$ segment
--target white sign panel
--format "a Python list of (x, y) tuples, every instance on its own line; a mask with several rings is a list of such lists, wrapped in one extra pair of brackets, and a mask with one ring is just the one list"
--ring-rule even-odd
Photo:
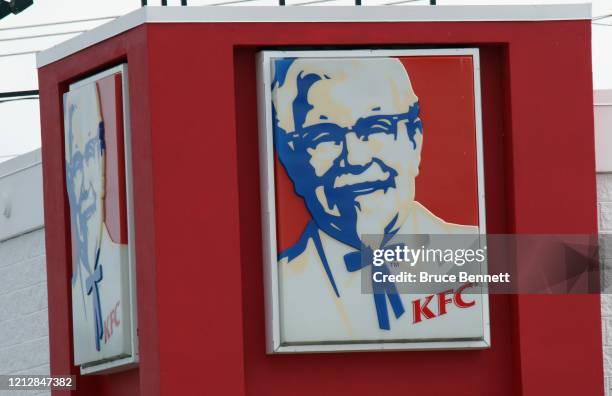
[(138, 360), (136, 332), (136, 313), (131, 178), (131, 164), (127, 98), (127, 65), (121, 65), (72, 85), (64, 97), (64, 127), (66, 183), (70, 209), (72, 244), (72, 305), (74, 364), (80, 366), (83, 373), (99, 372), (120, 367), (132, 367)]
[[(419, 285), (419, 272), (406, 272), (406, 280), (388, 282), (388, 276), (400, 274), (389, 262), (372, 260), (387, 250), (424, 254), (449, 235), (462, 235), (475, 244), (474, 254), (485, 257), (479, 237), (485, 233), (485, 221), (478, 49), (435, 49), (423, 50), (263, 51), (258, 56), (258, 85), (267, 329), (268, 353), (376, 350), (477, 348), (489, 347), (488, 294), (473, 282), (458, 282), (454, 289), (432, 292)], [(476, 262), (478, 272), (486, 272), (486, 261)], [(387, 276), (383, 289), (376, 279)]]

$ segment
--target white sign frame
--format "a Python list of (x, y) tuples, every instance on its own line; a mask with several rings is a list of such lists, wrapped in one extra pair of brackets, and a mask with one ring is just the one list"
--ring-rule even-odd
[[(473, 58), (474, 96), (477, 161), (477, 178), (479, 213), (479, 234), (486, 234), (486, 225), (481, 99), (479, 48), (438, 48), (436, 49), (354, 50), (271, 51), (262, 51), (257, 54), (257, 82), (260, 172), (260, 176), (264, 278), (266, 337), (266, 350), (268, 354), (289, 353), (416, 350), (482, 349), (491, 347), (489, 308), (488, 294), (482, 293), (482, 313), (483, 335), (482, 339), (464, 340), (419, 341), (366, 343), (360, 342), (344, 343), (334, 343), (326, 342), (317, 344), (283, 345), (281, 339), (281, 330), (277, 250), (275, 186), (274, 169), (274, 147), (271, 105), (272, 101), (270, 60), (275, 58), (292, 57), (330, 58), (353, 57), (386, 57), (467, 55)], [(484, 274), (488, 270), (485, 261)]]
[(132, 159), (132, 146), (130, 125), (128, 63), (123, 63), (76, 82), (69, 85), (69, 91), (92, 83), (117, 73), (121, 73), (122, 79), (123, 134), (125, 167), (127, 227), (128, 231), (128, 251), (129, 263), (127, 271), (129, 280), (129, 295), (130, 323), (128, 327), (130, 332), (130, 355), (111, 360), (98, 361), (79, 366), (81, 374), (106, 374), (114, 372), (127, 370), (138, 366), (139, 358), (137, 327), (136, 269), (135, 265), (136, 259), (134, 237), (133, 186)]

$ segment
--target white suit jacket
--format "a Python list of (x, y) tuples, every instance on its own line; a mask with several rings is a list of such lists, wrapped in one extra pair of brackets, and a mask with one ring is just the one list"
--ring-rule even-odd
[[(311, 222), (300, 239), (299, 253), (290, 259), (286, 257), (279, 259), (279, 279), (281, 338), (286, 343), (303, 343), (323, 341), (372, 341), (419, 338), (443, 339), (449, 337), (473, 336), (475, 328), (481, 328), (481, 295), (470, 294), (469, 299), (477, 302), (473, 307), (461, 309), (450, 304), (446, 315), (414, 323), (413, 301), (425, 295), (399, 294), (405, 312), (400, 317), (395, 316), (389, 302), (386, 298), (390, 330), (380, 328), (373, 294), (362, 292), (362, 270), (348, 272), (343, 256), (356, 250), (328, 235)], [(417, 202), (417, 214), (409, 219), (400, 229), (398, 234), (473, 234), (479, 232), (477, 227), (456, 225), (442, 221)], [(432, 301), (428, 306), (432, 311), (437, 312), (437, 301)]]

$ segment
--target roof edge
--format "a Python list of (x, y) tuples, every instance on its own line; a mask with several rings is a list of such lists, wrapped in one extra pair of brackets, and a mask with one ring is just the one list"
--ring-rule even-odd
[(247, 6), (233, 7), (226, 6), (158, 7), (144, 7), (88, 31), (37, 54), (37, 67), (40, 68), (102, 41), (108, 39), (145, 23), (227, 23), (238, 22), (242, 23), (305, 22), (329, 22), (333, 23), (354, 22), (449, 22), (524, 21), (591, 20), (591, 3), (573, 4), (543, 5), (478, 5), (400, 6), (373, 6), (285, 7), (269, 6), (251, 7)]

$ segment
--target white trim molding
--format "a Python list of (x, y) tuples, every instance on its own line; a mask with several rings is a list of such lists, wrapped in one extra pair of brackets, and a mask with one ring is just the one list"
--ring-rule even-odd
[(545, 5), (473, 5), (407, 6), (374, 6), (284, 7), (272, 7), (268, 6), (250, 7), (197, 6), (185, 7), (144, 7), (77, 36), (37, 54), (37, 66), (41, 68), (86, 48), (146, 23), (202, 23), (263, 22), (267, 23), (280, 22), (434, 22), (523, 21), (591, 20), (591, 3), (586, 3), (573, 4)]

